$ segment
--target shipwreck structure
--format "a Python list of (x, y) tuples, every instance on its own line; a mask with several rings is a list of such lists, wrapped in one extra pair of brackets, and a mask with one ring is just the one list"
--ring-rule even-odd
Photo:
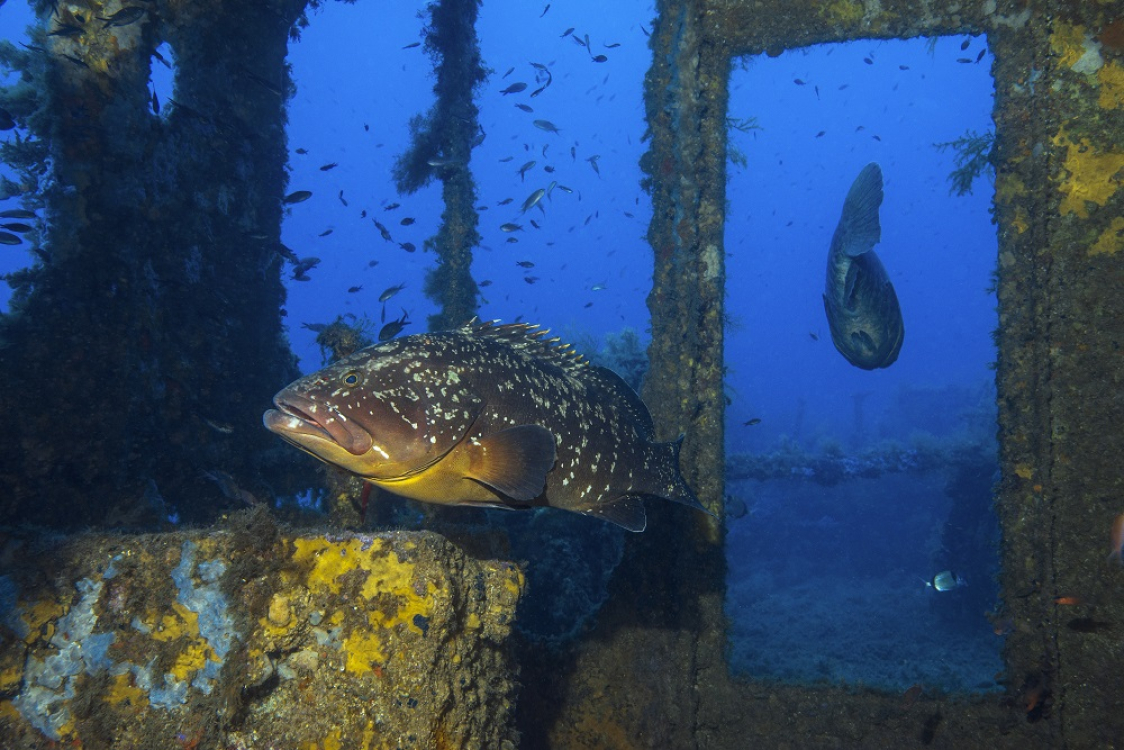
[[(643, 163), (654, 211), (648, 235), (654, 257), (650, 367), (644, 390), (662, 439), (687, 432), (682, 464), (698, 495), (720, 518), (723, 499), (723, 285), (727, 81), (735, 57), (857, 39), (984, 33), (995, 58), (999, 329), (997, 333), (1001, 479), (994, 501), (1002, 529), (1002, 604), (1013, 629), (1005, 642), (1005, 695), (922, 695), (904, 712), (899, 694), (765, 683), (729, 676), (725, 659), (723, 530), (719, 521), (672, 507), (654, 507), (648, 532), (627, 538), (601, 611), (582, 637), (561, 651), (517, 644), (511, 634), (524, 579), (493, 536), (450, 539), (427, 533), (309, 535), (280, 531), (258, 511), (234, 517), (219, 532), (45, 539), (11, 532), (0, 538), (0, 744), (25, 748), (66, 741), (89, 748), (182, 746), (735, 748), (740, 747), (1105, 747), (1124, 737), (1123, 571), (1106, 563), (1108, 530), (1122, 505), (1124, 285), (1124, 13), (1118, 3), (991, 0), (916, 3), (900, 0), (658, 0), (645, 93), (651, 142)], [(108, 18), (126, 7), (112, 0), (82, 5), (38, 3), (43, 23), (80, 30), (35, 38), (27, 50), (4, 50), (26, 79), (0, 96), (0, 104), (35, 136), (7, 153), (22, 170), (29, 204), (49, 219), (35, 266), (16, 277), (13, 311), (0, 318), (0, 520), (68, 530), (92, 525), (152, 527), (173, 511), (190, 521), (214, 521), (247, 501), (308, 486), (311, 475), (258, 430), (261, 405), (295, 373), (282, 333), (279, 230), (285, 185), (286, 50), (290, 32), (305, 20), (305, 0), (159, 0), (145, 4), (147, 18), (90, 38), (80, 32), (92, 14)], [(476, 289), (464, 270), (475, 235), (470, 179), (445, 185), (449, 227), (434, 244), (451, 265), (430, 281), (453, 318), (473, 309)], [(155, 49), (166, 41), (177, 53), (177, 100), (163, 119), (151, 115), (146, 84)], [(443, 153), (458, 159), (474, 135), (471, 127), (448, 133)], [(474, 58), (463, 48), (449, 66), (471, 90)], [(1090, 605), (1079, 612), (1058, 602), (1077, 590)], [(448, 39), (471, 46), (473, 37), (446, 29)]]

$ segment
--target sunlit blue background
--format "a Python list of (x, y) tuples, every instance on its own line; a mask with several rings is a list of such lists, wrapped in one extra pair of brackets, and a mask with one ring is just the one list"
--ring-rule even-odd
[[(523, 319), (563, 331), (567, 329), (599, 335), (628, 325), (643, 332), (647, 324), (645, 297), (652, 268), (644, 241), (650, 209), (639, 188), (643, 132), (642, 83), (648, 60), (644, 32), (652, 11), (606, 13), (599, 3), (556, 3), (542, 17), (543, 4), (485, 3), (480, 9), (478, 29), (483, 57), (492, 74), (479, 92), (480, 122), (487, 136), (470, 161), (478, 189), (482, 242), (473, 271), (478, 281), (492, 281), (483, 290), (482, 318)], [(422, 292), (423, 273), (435, 259), (421, 250), (424, 240), (436, 233), (441, 209), (439, 183), (411, 196), (397, 196), (390, 174), (395, 157), (408, 146), (408, 119), (431, 106), (432, 66), (422, 48), (402, 48), (421, 39), (418, 4), (330, 5), (317, 14), (290, 53), (298, 91), (290, 106), (290, 146), (308, 148), (308, 156), (293, 155), (290, 189), (312, 189), (315, 197), (292, 208), (282, 239), (299, 253), (324, 259), (309, 283), (290, 283), (290, 336), (305, 366), (315, 368), (321, 361), (303, 322), (329, 322), (342, 311), (381, 320), (380, 292), (403, 282), (408, 286), (387, 305), (387, 320), (406, 310), (415, 324), (405, 332), (418, 332), (433, 308)], [(521, 216), (520, 207), (532, 192), (554, 181), (573, 190), (570, 195), (557, 188), (536, 208)], [(554, 81), (539, 97), (529, 97), (538, 86), (531, 61), (550, 66)], [(536, 118), (555, 123), (560, 135), (534, 128)], [(529, 84), (520, 94), (503, 95), (498, 92), (516, 82)], [(384, 242), (372, 218), (389, 228), (395, 243)], [(498, 228), (511, 221), (525, 228), (507, 235)], [(537, 164), (521, 179), (517, 169), (530, 160)], [(589, 36), (592, 53), (572, 40)], [(419, 250), (412, 255), (398, 246), (411, 241)], [(333, 161), (341, 166), (324, 173), (318, 167)], [(371, 28), (378, 28), (379, 44), (370, 44)], [(410, 227), (399, 225), (405, 216), (418, 220)], [(596, 54), (606, 54), (608, 62), (593, 63)], [(587, 159), (597, 156), (599, 176)], [(517, 102), (532, 107), (531, 114), (517, 108)], [(330, 227), (335, 231), (326, 238), (316, 236)], [(360, 293), (345, 292), (359, 283)], [(349, 206), (337, 199), (341, 189)]]

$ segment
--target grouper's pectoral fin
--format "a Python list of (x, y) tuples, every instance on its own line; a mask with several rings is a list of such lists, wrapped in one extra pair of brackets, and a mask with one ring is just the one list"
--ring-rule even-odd
[(625, 496), (614, 502), (580, 510), (581, 513), (611, 522), (629, 531), (636, 532), (642, 532), (646, 527), (646, 515), (642, 499), (637, 496)]
[(467, 448), (469, 460), (467, 476), (480, 482), (517, 501), (528, 502), (539, 496), (544, 490), (547, 474), (553, 467), (556, 460), (555, 439), (551, 431), (539, 425), (520, 425), (471, 440)]

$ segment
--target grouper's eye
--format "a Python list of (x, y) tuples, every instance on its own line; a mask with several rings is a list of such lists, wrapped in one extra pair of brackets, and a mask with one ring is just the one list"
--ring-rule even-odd
[(350, 371), (342, 376), (342, 384), (349, 386), (356, 386), (360, 381), (360, 374), (356, 371)]

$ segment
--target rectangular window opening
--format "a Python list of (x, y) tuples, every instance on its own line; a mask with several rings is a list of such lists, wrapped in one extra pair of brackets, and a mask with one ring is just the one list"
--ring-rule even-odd
[[(998, 473), (994, 363), (996, 233), (990, 216), (993, 84), (986, 37), (953, 37), (823, 45), (745, 60), (730, 77), (728, 179), (727, 467), (729, 656), (733, 673), (753, 679), (862, 685), (891, 690), (996, 691), (1005, 625), (996, 614), (999, 528), (991, 500)], [(849, 188), (867, 164), (878, 163), (883, 181), (879, 240), (874, 247), (900, 304), (905, 336), (895, 359), (887, 345), (862, 370), (835, 347), (823, 296), (829, 292), (828, 255)], [(880, 288), (852, 284), (845, 274), (836, 277), (840, 303), (875, 310), (874, 332), (890, 336), (892, 317), (873, 298)], [(839, 326), (842, 349), (856, 354), (867, 343), (855, 326)]]

